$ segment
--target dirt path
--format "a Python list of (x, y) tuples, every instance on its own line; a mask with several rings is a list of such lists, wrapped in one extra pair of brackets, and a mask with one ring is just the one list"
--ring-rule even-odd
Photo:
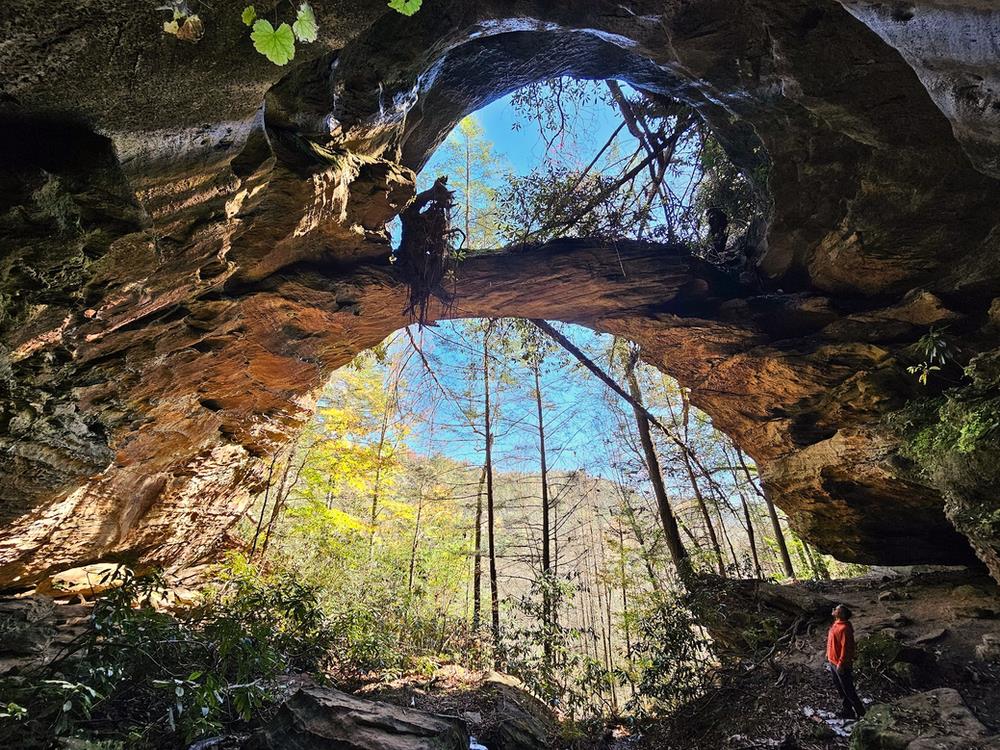
[[(872, 575), (854, 580), (794, 584), (851, 607), (858, 641), (880, 646), (870, 651), (887, 657), (877, 670), (857, 670), (858, 691), (866, 703), (885, 702), (901, 696), (940, 687), (955, 687), (975, 714), (993, 731), (1000, 730), (1000, 660), (984, 659), (977, 651), (987, 634), (1000, 634), (1000, 591), (989, 578), (962, 571), (902, 575)], [(802, 634), (768, 666), (748, 672), (729, 673), (712, 694), (679, 712), (675, 717), (649, 725), (638, 742), (630, 742), (628, 747), (664, 750), (753, 750), (764, 748), (831, 750), (847, 747), (851, 723), (835, 718), (841, 704), (824, 669), (826, 625), (819, 625)]]

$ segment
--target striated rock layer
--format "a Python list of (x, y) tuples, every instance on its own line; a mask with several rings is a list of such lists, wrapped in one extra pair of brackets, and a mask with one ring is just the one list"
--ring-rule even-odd
[[(0, 586), (20, 586), (58, 570), (107, 559), (173, 565), (207, 556), (265, 479), (267, 463), (310, 417), (313, 395), (332, 371), (403, 324), (407, 289), (390, 264), (387, 224), (414, 196), (414, 173), (462, 115), (528, 82), (556, 75), (612, 77), (695, 106), (730, 152), (773, 198), (765, 239), (750, 249), (739, 283), (674, 246), (567, 241), (464, 260), (434, 316), (511, 315), (577, 322), (639, 341), (646, 358), (692, 389), (692, 399), (759, 462), (767, 490), (803, 536), (841, 559), (889, 564), (970, 562), (972, 548), (946, 517), (941, 493), (908, 466), (882, 418), (922, 392), (910, 374), (911, 345), (931, 327), (947, 325), (964, 359), (997, 346), (990, 310), (1000, 309), (1000, 248), (995, 81), (1000, 28), (990, 3), (957, 0), (883, 4), (825, 0), (702, 0), (552, 3), (546, 0), (431, 0), (411, 19), (387, 10), (382, 1), (315, 0), (322, 39), (300, 47), (288, 68), (274, 67), (253, 51), (236, 7), (198, 8), (207, 32), (196, 45), (160, 34), (160, 14), (125, 0), (66, 5), (14, 0), (0, 21), (0, 170)], [(982, 552), (997, 542), (978, 526), (964, 528)]]

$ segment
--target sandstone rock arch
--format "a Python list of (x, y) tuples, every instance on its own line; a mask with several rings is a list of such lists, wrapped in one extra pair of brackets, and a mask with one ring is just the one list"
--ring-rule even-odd
[[(169, 65), (178, 49), (151, 44), (122, 0), (103, 10), (120, 29), (121, 54), (87, 67), (87, 28), (60, 28), (66, 55), (13, 54), (2, 116), (6, 148), (3, 240), (7, 260), (2, 328), (4, 351), (0, 585), (20, 585), (56, 569), (117, 555), (149, 563), (183, 563), (209, 551), (263, 480), (265, 462), (309, 416), (310, 395), (333, 369), (403, 324), (403, 286), (387, 264), (386, 224), (413, 196), (413, 173), (460, 115), (515, 86), (556, 73), (618, 77), (689, 102), (710, 122), (739, 164), (768, 166), (773, 207), (767, 236), (750, 259), (759, 282), (743, 287), (676, 248), (571, 242), (471, 259), (458, 268), (457, 308), (467, 315), (527, 315), (582, 323), (639, 341), (647, 358), (692, 388), (693, 399), (760, 462), (769, 491), (807, 538), (844, 559), (888, 563), (969, 561), (971, 550), (945, 519), (940, 495), (907, 472), (879, 418), (915, 392), (900, 353), (931, 324), (946, 321), (974, 347), (990, 339), (989, 307), (998, 290), (997, 182), (991, 177), (991, 145), (966, 111), (941, 111), (905, 58), (837, 3), (827, 0), (612, 4), (441, 0), (408, 20), (384, 12), (380, 3), (315, 2), (322, 26), (337, 30), (282, 78), (240, 45), (241, 29), (223, 15), (187, 66)], [(167, 84), (130, 72), (125, 61), (148, 55), (171, 71)], [(73, 159), (52, 147), (69, 132), (80, 134)], [(233, 79), (233, 59), (243, 63), (241, 79)]]

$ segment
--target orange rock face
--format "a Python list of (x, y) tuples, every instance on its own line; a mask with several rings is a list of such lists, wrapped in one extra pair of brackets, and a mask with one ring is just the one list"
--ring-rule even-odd
[[(524, 316), (576, 322), (638, 341), (646, 358), (692, 389), (692, 399), (760, 463), (766, 488), (806, 538), (842, 559), (881, 563), (968, 562), (973, 552), (946, 517), (941, 495), (907, 466), (882, 418), (920, 391), (906, 371), (909, 346), (935, 324), (947, 323), (968, 356), (997, 346), (990, 311), (1000, 293), (1000, 204), (986, 127), (970, 113), (941, 110), (945, 96), (928, 92), (911, 63), (929, 58), (920, 35), (891, 34), (865, 14), (824, 0), (642, 3), (616, 16), (599, 3), (522, 2), (514, 19), (506, 2), (431, 2), (410, 20), (385, 10), (383, 2), (313, 2), (324, 36), (284, 70), (263, 62), (222, 8), (201, 13), (206, 36), (182, 51), (134, 22), (134, 4), (115, 0), (103, 4), (104, 23), (85, 26), (27, 0), (8, 13), (15, 30), (3, 55), (0, 164), (0, 586), (20, 586), (57, 571), (112, 559), (171, 566), (207, 557), (264, 481), (268, 460), (310, 418), (313, 395), (334, 369), (406, 323), (407, 288), (389, 262), (387, 223), (413, 199), (414, 173), (459, 117), (519, 85), (558, 74), (617, 78), (695, 106), (743, 168), (764, 174), (772, 205), (764, 240), (749, 246), (737, 279), (673, 246), (570, 240), (467, 259), (456, 268), (451, 300), (432, 306), (432, 316)], [(116, 30), (115, 55), (95, 54), (99, 35)], [(969, 41), (940, 54), (975, 57)], [(43, 54), (22, 39), (56, 39)]]

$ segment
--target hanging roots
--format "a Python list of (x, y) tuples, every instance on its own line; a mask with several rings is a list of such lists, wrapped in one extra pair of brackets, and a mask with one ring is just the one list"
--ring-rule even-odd
[(437, 179), (432, 187), (416, 196), (415, 201), (400, 214), (402, 228), (400, 245), (395, 254), (400, 271), (410, 288), (409, 299), (406, 313), (423, 326), (427, 320), (427, 307), (432, 294), (443, 294), (442, 282), (446, 274), (449, 260), (452, 256), (452, 242), (462, 231), (451, 228), (450, 215), (453, 204), (453, 192), (447, 189), (447, 177), (442, 176)]

